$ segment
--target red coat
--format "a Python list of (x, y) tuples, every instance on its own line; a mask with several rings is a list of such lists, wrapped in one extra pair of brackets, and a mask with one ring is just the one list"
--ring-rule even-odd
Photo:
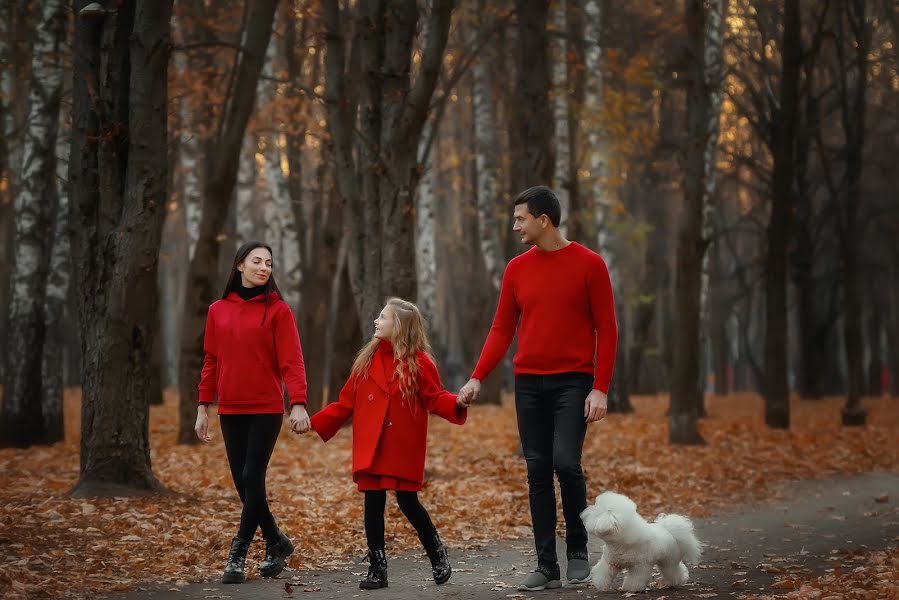
[(245, 301), (232, 291), (227, 297), (212, 304), (208, 311), (204, 339), (205, 357), (199, 387), (199, 403), (211, 404), (218, 397), (218, 414), (284, 413), (282, 381), (287, 388), (291, 404), (306, 404), (307, 386), (301, 346), (293, 313), (288, 305), (275, 292), (270, 295), (268, 310), (266, 312), (263, 295)]
[[(372, 358), (368, 376), (357, 381), (352, 375), (340, 392), (339, 399), (312, 416), (311, 425), (325, 442), (335, 435), (348, 418), (353, 417), (352, 472), (360, 490), (389, 488), (410, 491), (420, 491), (423, 481), (429, 413), (433, 413), (455, 424), (465, 424), (468, 409), (456, 407), (456, 395), (443, 390), (436, 366), (423, 352), (418, 354), (419, 369), (417, 407), (414, 413), (402, 399), (397, 380), (390, 381), (394, 363), (392, 346), (387, 342), (382, 342)], [(395, 486), (383, 484), (395, 479)]]

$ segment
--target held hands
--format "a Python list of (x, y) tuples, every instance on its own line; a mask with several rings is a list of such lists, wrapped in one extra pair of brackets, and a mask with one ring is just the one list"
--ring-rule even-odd
[(476, 400), (481, 390), (481, 381), (472, 377), (459, 391), (457, 399), (457, 404), (467, 408), (470, 404)]
[(195, 427), (195, 431), (199, 439), (205, 443), (210, 442), (212, 438), (208, 430), (208, 419), (207, 410), (205, 405), (200, 405), (198, 408), (198, 412)]
[(599, 421), (605, 417), (607, 412), (607, 394), (595, 389), (593, 389), (586, 398), (585, 405), (584, 415), (587, 423)]
[(296, 404), (291, 407), (291, 410), (288, 421), (291, 430), (295, 433), (306, 433), (311, 430), (311, 425), (309, 416), (304, 406), (300, 404)]

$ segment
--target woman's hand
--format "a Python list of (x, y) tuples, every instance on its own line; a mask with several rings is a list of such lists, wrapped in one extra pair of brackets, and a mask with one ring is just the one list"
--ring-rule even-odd
[(296, 404), (291, 407), (289, 419), (289, 425), (291, 430), (295, 433), (305, 433), (311, 430), (311, 426), (310, 419), (306, 410), (302, 404)]
[(201, 404), (198, 408), (198, 412), (195, 427), (195, 431), (199, 439), (205, 443), (210, 442), (212, 438), (208, 431), (208, 417), (206, 405)]

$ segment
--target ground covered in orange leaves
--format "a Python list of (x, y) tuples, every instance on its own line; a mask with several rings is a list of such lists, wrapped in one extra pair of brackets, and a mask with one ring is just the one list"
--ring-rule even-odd
[[(787, 577), (775, 583), (774, 588), (780, 591), (792, 589), (782, 597), (789, 600), (860, 600), (885, 599), (894, 600), (899, 597), (899, 549), (894, 547), (885, 550), (850, 552), (840, 558), (844, 566), (828, 569), (825, 575), (812, 578)], [(773, 600), (773, 596), (747, 596), (746, 600)]]
[[(141, 581), (168, 581), (177, 586), (219, 572), (238, 521), (240, 505), (234, 492), (217, 423), (213, 422), (214, 441), (208, 446), (176, 446), (175, 398), (151, 410), (152, 468), (170, 494), (135, 498), (75, 499), (67, 495), (78, 477), (78, 395), (67, 393), (67, 441), (54, 447), (0, 451), (0, 596), (31, 598), (83, 597), (129, 589)], [(755, 395), (737, 395), (708, 399), (708, 414), (699, 427), (708, 444), (700, 447), (675, 447), (667, 444), (666, 397), (634, 397), (636, 414), (612, 415), (589, 429), (583, 460), (591, 497), (608, 488), (633, 496), (646, 516), (662, 511), (700, 516), (744, 500), (771, 495), (777, 481), (881, 470), (899, 472), (899, 399), (881, 398), (864, 400), (870, 418), (866, 428), (840, 428), (840, 399), (792, 402), (792, 430), (775, 432), (764, 427), (762, 401)], [(530, 536), (524, 463), (516, 453), (518, 443), (513, 406), (475, 406), (464, 428), (433, 420), (423, 498), (443, 537), (459, 547)], [(344, 431), (326, 446), (315, 435), (295, 436), (284, 430), (271, 462), (268, 485), (272, 509), (283, 529), (299, 544), (290, 566), (298, 569), (327, 568), (363, 555), (362, 502), (350, 479), (350, 431)], [(388, 544), (397, 550), (417, 548), (415, 532), (400, 517), (394, 503), (388, 503)], [(869, 555), (865, 568), (896, 571), (895, 551)], [(824, 596), (832, 582), (825, 577), (816, 583)], [(250, 557), (261, 558), (262, 544), (254, 544)]]

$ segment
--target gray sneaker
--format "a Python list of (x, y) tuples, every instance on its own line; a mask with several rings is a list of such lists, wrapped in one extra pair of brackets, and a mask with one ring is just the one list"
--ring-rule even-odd
[(590, 579), (591, 571), (589, 563), (586, 558), (573, 558), (568, 560), (567, 571), (567, 579), (569, 584), (578, 584), (587, 582)]
[(553, 573), (548, 569), (544, 567), (538, 567), (534, 572), (530, 573), (518, 587), (518, 591), (538, 591), (546, 589), (554, 589), (559, 588), (562, 586), (559, 573)]

